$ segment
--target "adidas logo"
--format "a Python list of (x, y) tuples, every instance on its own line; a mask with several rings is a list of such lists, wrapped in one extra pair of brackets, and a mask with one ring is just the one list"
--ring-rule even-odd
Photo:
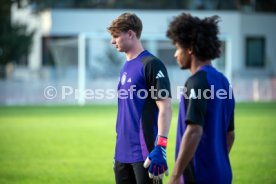
[(130, 77), (127, 81), (127, 83), (131, 83), (131, 79)]
[(156, 76), (156, 79), (160, 78), (164, 78), (165, 77), (161, 70), (159, 70)]

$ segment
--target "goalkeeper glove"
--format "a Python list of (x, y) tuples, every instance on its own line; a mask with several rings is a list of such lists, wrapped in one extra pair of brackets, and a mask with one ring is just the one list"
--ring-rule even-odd
[(158, 139), (157, 144), (153, 150), (149, 155), (144, 163), (144, 167), (147, 168), (149, 167), (148, 173), (149, 171), (149, 177), (155, 179), (160, 180), (163, 178), (164, 174), (167, 176), (168, 176), (168, 167), (166, 159), (166, 153), (167, 139), (166, 137), (158, 136)]

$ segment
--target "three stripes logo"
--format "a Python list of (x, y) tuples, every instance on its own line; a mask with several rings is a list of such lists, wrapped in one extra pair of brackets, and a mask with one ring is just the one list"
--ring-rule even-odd
[(160, 70), (159, 70), (156, 76), (156, 79), (162, 78), (166, 78), (165, 77), (162, 71)]

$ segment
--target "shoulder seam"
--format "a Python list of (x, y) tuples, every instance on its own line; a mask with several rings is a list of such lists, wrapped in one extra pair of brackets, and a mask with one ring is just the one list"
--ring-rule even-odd
[(146, 64), (152, 61), (157, 60), (159, 60), (154, 56), (153, 56), (149, 55), (151, 56), (146, 56), (141, 59), (143, 60), (141, 60), (143, 64)]

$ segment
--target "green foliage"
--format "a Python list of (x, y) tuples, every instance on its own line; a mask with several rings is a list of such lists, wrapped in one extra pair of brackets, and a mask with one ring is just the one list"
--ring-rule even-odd
[(0, 38), (0, 50), (1, 48), (0, 63), (1, 65), (5, 65), (10, 62), (15, 62), (19, 61), (22, 57), (26, 56), (30, 53), (30, 49), (32, 44), (32, 40), (34, 33), (34, 31), (31, 32), (27, 31), (27, 27), (26, 25), (15, 23), (17, 24), (11, 24), (11, 26), (8, 26), (6, 30), (1, 33)]
[[(115, 106), (87, 106), (83, 107), (73, 106), (39, 107), (0, 107), (0, 184), (27, 184), (31, 183), (40, 184), (40, 183), (57, 184), (63, 183), (70, 184), (93, 183), (109, 184), (114, 183), (114, 176), (112, 168), (115, 142), (115, 123), (117, 110)], [(245, 103), (236, 105), (236, 139), (230, 155), (233, 172), (233, 184), (254, 184), (261, 183), (272, 184), (276, 183), (276, 156), (276, 134), (276, 118), (275, 113), (276, 107), (276, 103)], [(170, 132), (167, 154), (171, 176), (174, 161), (174, 148), (178, 107), (175, 104), (172, 125)], [(164, 183), (167, 183), (169, 177), (165, 177)]]
[(28, 56), (32, 43), (32, 39), (35, 31), (31, 31), (27, 30), (27, 25), (22, 24), (18, 23), (11, 23), (11, 9), (12, 1), (8, 0), (4, 0), (1, 4), (0, 9), (0, 25), (1, 23), (0, 32), (0, 66), (4, 66), (8, 63), (13, 62), (17, 62), (21, 60), (23, 56), (24, 57)]

